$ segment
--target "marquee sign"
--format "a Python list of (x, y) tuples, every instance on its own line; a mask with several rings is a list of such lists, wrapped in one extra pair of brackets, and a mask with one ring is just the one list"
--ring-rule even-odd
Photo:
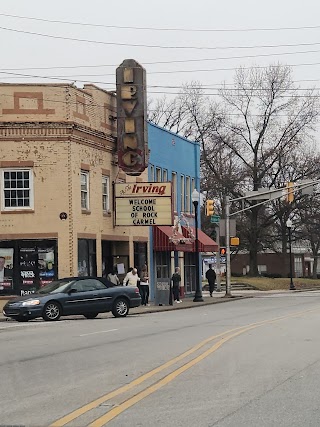
[(128, 59), (123, 61), (116, 71), (117, 105), (117, 140), (118, 162), (120, 168), (128, 175), (139, 175), (147, 168), (148, 162), (147, 128), (146, 93), (146, 71), (138, 62), (132, 59)]
[(167, 225), (173, 225), (172, 198), (172, 186), (171, 182), (145, 182), (143, 183), (121, 183), (115, 184), (115, 225), (136, 226)]

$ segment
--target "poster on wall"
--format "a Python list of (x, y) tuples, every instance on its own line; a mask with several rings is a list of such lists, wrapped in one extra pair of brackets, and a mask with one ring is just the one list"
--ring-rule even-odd
[(0, 291), (1, 291), (14, 288), (13, 287), (13, 257), (14, 249), (12, 248), (0, 248)]
[(37, 285), (36, 280), (37, 258), (37, 252), (35, 247), (21, 247), (19, 251), (19, 266), (20, 270), (21, 282), (23, 286), (28, 286), (33, 287)]
[(81, 260), (83, 261), (78, 262), (78, 275), (79, 277), (83, 277), (88, 276), (88, 271), (87, 264), (86, 260)]
[(39, 275), (40, 287), (44, 286), (52, 282), (55, 278), (56, 274), (55, 270), (54, 247), (50, 247), (46, 248), (38, 248), (38, 263)]

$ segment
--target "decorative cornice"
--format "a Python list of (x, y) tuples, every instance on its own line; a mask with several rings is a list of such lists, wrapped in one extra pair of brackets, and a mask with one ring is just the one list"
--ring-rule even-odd
[(61, 122), (57, 123), (39, 122), (0, 122), (0, 141), (18, 141), (32, 140), (36, 141), (51, 140), (56, 140), (69, 139), (92, 146), (97, 146), (108, 151), (111, 151), (115, 149), (115, 137), (107, 133), (74, 123), (69, 123)]

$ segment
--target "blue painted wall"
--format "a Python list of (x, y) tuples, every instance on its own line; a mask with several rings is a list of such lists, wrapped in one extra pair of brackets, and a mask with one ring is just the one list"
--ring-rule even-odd
[[(150, 153), (149, 160), (148, 175), (149, 181), (156, 181), (156, 168), (166, 169), (168, 172), (168, 181), (172, 181), (172, 172), (177, 173), (177, 211), (179, 215), (181, 211), (181, 175), (190, 176), (190, 194), (192, 191), (191, 184), (191, 180), (194, 179), (196, 189), (200, 192), (200, 148), (199, 143), (186, 139), (149, 122), (148, 125), (148, 142)], [(152, 230), (150, 226), (150, 259), (151, 297), (153, 300), (154, 294), (154, 289), (152, 285), (154, 282), (155, 274), (154, 270)], [(191, 212), (193, 212), (191, 193), (189, 199)], [(198, 215), (200, 229), (200, 215)]]
[[(168, 179), (171, 180), (172, 171), (176, 172), (179, 175), (189, 176), (196, 179), (196, 187), (199, 192), (200, 176), (200, 148), (199, 143), (191, 141), (164, 129), (156, 125), (149, 123), (148, 126), (148, 142), (150, 151), (149, 166), (149, 179), (151, 179), (150, 170), (150, 165), (155, 165), (153, 166), (167, 169), (169, 174)], [(180, 179), (178, 179), (178, 194), (180, 194)], [(180, 211), (180, 201), (178, 197), (178, 211)]]

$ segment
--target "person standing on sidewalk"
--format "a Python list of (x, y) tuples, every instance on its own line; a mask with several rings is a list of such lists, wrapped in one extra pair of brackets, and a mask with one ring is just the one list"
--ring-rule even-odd
[(148, 304), (149, 298), (149, 277), (147, 269), (147, 268), (146, 264), (142, 269), (141, 271), (140, 278), (140, 288), (141, 300), (142, 298), (141, 304), (145, 306), (150, 305)]
[(135, 268), (133, 268), (131, 272), (130, 270), (125, 277), (123, 282), (123, 286), (125, 286), (138, 287), (138, 283), (140, 280), (140, 279), (137, 273), (137, 269)]
[(206, 279), (208, 280), (209, 286), (210, 297), (212, 297), (212, 294), (214, 290), (214, 287), (216, 279), (216, 274), (212, 267), (211, 263), (209, 266), (209, 268), (206, 273)]
[(172, 287), (173, 297), (175, 302), (179, 303), (183, 302), (180, 299), (180, 283), (181, 281), (180, 268), (178, 267), (175, 268), (175, 273), (173, 274), (171, 279), (172, 283)]
[(117, 275), (117, 271), (115, 267), (107, 276), (107, 280), (108, 280), (114, 284), (114, 285), (118, 286), (120, 283), (120, 281)]

